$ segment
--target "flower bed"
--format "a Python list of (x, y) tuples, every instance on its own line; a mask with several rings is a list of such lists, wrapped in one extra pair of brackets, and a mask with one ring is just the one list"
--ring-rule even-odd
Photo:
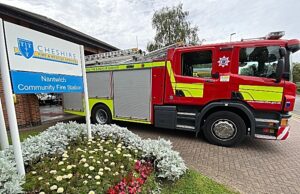
[[(124, 128), (119, 127), (115, 125), (92, 125), (92, 131), (95, 138), (92, 140), (83, 139), (86, 137), (86, 130), (85, 125), (83, 125), (72, 122), (67, 124), (60, 123), (41, 133), (40, 135), (28, 138), (22, 144), (24, 161), (26, 165), (27, 177), (24, 187), (27, 191), (48, 193), (52, 192), (85, 193), (101, 193), (105, 192), (112, 193), (120, 193), (123, 191), (126, 193), (148, 192), (150, 190), (159, 191), (154, 179), (161, 178), (174, 181), (184, 174), (186, 170), (184, 162), (177, 152), (173, 151), (170, 142), (162, 139), (154, 140), (143, 140), (138, 136)], [(23, 177), (18, 176), (15, 172), (15, 164), (13, 160), (12, 148), (0, 152), (0, 193), (22, 193)], [(144, 188), (148, 188), (145, 192)]]

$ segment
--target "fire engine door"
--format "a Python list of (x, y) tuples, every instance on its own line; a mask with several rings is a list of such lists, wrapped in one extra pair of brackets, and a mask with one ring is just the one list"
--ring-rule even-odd
[(167, 64), (168, 72), (170, 79), (172, 90), (166, 92), (166, 101), (172, 103), (181, 104), (185, 104), (202, 105), (214, 99), (219, 97), (221, 92), (219, 86), (219, 77), (213, 78), (213, 75), (216, 71), (218, 67), (218, 61), (213, 59), (216, 54), (215, 52), (215, 48), (203, 48), (199, 49), (186, 49), (178, 50), (175, 56), (175, 60), (173, 60), (173, 64), (169, 63)]

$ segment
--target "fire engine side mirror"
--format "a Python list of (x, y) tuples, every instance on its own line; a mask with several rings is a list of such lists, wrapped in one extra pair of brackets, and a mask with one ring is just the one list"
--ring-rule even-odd
[(275, 83), (279, 83), (281, 80), (284, 68), (284, 58), (280, 58), (282, 59), (279, 59), (277, 64), (276, 71)]

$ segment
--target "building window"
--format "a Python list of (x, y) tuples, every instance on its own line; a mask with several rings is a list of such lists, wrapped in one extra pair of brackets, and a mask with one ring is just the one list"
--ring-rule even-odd
[(182, 54), (182, 75), (184, 76), (188, 76), (206, 78), (211, 78), (212, 62), (212, 51), (209, 50), (207, 51), (187, 52)]

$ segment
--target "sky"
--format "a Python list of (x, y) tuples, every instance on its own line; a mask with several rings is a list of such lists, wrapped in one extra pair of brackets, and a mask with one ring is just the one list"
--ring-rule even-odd
[[(294, 0), (200, 0), (114, 0), (25, 0), (0, 0), (0, 2), (46, 16), (82, 32), (108, 43), (121, 49), (133, 48), (138, 47), (145, 50), (148, 42), (154, 39), (155, 33), (151, 23), (152, 17), (155, 11), (166, 6), (174, 6), (183, 3), (184, 10), (189, 11), (189, 15), (187, 19), (193, 24), (199, 27), (199, 36), (200, 40), (205, 39), (205, 43), (211, 43), (229, 41), (230, 33), (237, 33), (232, 36), (232, 40), (239, 40), (243, 38), (261, 37), (272, 31), (285, 31), (285, 39), (300, 39), (300, 24), (299, 20), (300, 16), (300, 0)], [(293, 61), (300, 61), (300, 51), (293, 56)]]

